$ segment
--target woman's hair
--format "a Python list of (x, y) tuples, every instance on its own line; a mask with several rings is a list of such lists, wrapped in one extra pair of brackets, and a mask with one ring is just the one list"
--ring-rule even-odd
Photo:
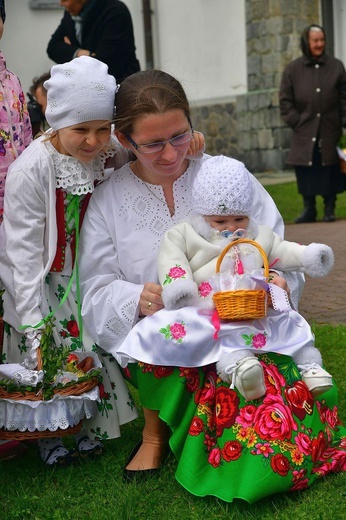
[(325, 32), (322, 26), (320, 26), (316, 24), (314, 24), (307, 26), (303, 31), (301, 37), (301, 49), (304, 55), (310, 58), (311, 58), (311, 55), (309, 45), (309, 39), (310, 31), (313, 30), (317, 30), (322, 31), (322, 32), (325, 38)]
[(182, 86), (179, 81), (169, 74), (159, 70), (147, 70), (138, 72), (126, 78), (122, 83), (116, 95), (115, 101), (116, 107), (116, 114), (114, 119), (115, 129), (127, 135), (132, 133), (134, 124), (139, 117), (148, 114), (160, 114), (175, 110), (182, 110), (188, 119), (190, 119), (190, 109), (186, 94)]

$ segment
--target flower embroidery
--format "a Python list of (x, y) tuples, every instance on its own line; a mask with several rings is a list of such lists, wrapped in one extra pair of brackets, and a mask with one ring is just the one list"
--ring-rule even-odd
[(207, 297), (212, 291), (213, 290), (209, 282), (202, 282), (198, 287), (199, 296), (202, 297)]
[(265, 440), (281, 440), (290, 439), (293, 431), (297, 431), (298, 427), (293, 417), (290, 409), (284, 402), (281, 396), (277, 395), (267, 395), (264, 399), (262, 404), (258, 407), (254, 418), (255, 430), (259, 437)]
[(220, 465), (221, 461), (221, 452), (219, 448), (213, 448), (210, 452), (208, 458), (209, 463), (215, 468), (216, 468)]
[(290, 469), (290, 465), (289, 460), (285, 456), (280, 453), (278, 453), (271, 458), (270, 464), (274, 472), (279, 474), (281, 476), (286, 476), (288, 473)]
[(161, 333), (165, 336), (165, 339), (170, 339), (180, 344), (183, 342), (183, 338), (184, 338), (186, 334), (185, 323), (183, 322), (180, 323), (176, 322), (170, 325), (168, 324), (166, 328), (162, 328), (158, 331)]
[(221, 436), (225, 428), (231, 427), (235, 422), (236, 417), (239, 412), (239, 397), (235, 391), (225, 387), (219, 387), (216, 392), (216, 402), (215, 411), (216, 415), (215, 417), (216, 431), (218, 436)]
[(178, 279), (185, 278), (186, 272), (181, 266), (177, 265), (176, 266), (171, 268), (166, 276), (165, 281), (164, 279), (163, 285), (171, 284), (174, 280)]
[(67, 330), (72, 337), (78, 337), (79, 335), (79, 330), (77, 322), (74, 320), (70, 320), (67, 324)]
[(59, 320), (63, 328), (59, 331), (60, 336), (65, 339), (70, 337), (71, 345), (71, 349), (74, 350), (83, 348), (82, 342), (80, 337), (80, 333), (78, 325), (73, 314), (71, 314), (69, 319)]
[(242, 451), (242, 446), (240, 442), (235, 440), (233, 441), (227, 441), (224, 446), (221, 452), (222, 454), (223, 459), (227, 462), (233, 461), (238, 459), (241, 455)]
[(261, 455), (265, 457), (266, 458), (268, 458), (274, 451), (270, 444), (271, 443), (264, 442), (266, 443), (257, 443), (254, 448), (251, 452), (254, 455)]
[(197, 368), (190, 368), (182, 367), (178, 370), (180, 370), (180, 377), (184, 377), (185, 378), (185, 382), (186, 390), (190, 393), (196, 392), (198, 389), (200, 382), (199, 372)]
[[(154, 378), (169, 376), (174, 371), (178, 371), (179, 378), (184, 383), (186, 391), (193, 395), (195, 409), (188, 431), (190, 437), (189, 442), (203, 451), (208, 466), (216, 469), (227, 464), (234, 464), (237, 468), (249, 456), (258, 460), (254, 464), (260, 464), (279, 479), (285, 478), (291, 481), (290, 491), (304, 490), (316, 476), (321, 477), (331, 472), (346, 471), (346, 437), (336, 440), (333, 435), (341, 428), (337, 407), (328, 408), (325, 401), (311, 402), (309, 392), (305, 384), (301, 380), (295, 364), (284, 356), (280, 356), (278, 365), (272, 362), (269, 354), (260, 354), (260, 360), (265, 373), (266, 393), (262, 399), (249, 404), (217, 376), (214, 364), (206, 366), (201, 369), (181, 367), (160, 367), (168, 373), (161, 374), (158, 367), (151, 366)], [(320, 417), (321, 428), (318, 433), (299, 420), (299, 416), (304, 418), (314, 413)]]
[(100, 402), (97, 402), (97, 407), (100, 413), (104, 416), (108, 418), (109, 415), (108, 412), (114, 409), (112, 405), (109, 401), (110, 401), (111, 397), (109, 393), (105, 391), (104, 385), (101, 383), (99, 386), (100, 398)]
[(203, 430), (204, 428), (204, 424), (202, 419), (198, 417), (194, 417), (190, 426), (189, 431), (189, 435), (195, 436), (200, 434)]
[(248, 334), (242, 334), (241, 336), (245, 341), (245, 345), (247, 346), (251, 346), (256, 349), (260, 349), (264, 347), (266, 344), (266, 332), (262, 333), (261, 333), (246, 335)]

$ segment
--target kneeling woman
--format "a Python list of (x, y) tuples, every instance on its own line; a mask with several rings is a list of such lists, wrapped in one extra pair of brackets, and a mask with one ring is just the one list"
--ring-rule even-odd
[[(126, 467), (124, 475), (129, 479), (145, 475), (160, 467), (169, 446), (178, 460), (176, 479), (187, 489), (198, 496), (213, 495), (227, 501), (239, 498), (252, 502), (272, 493), (306, 488), (318, 477), (330, 471), (339, 471), (346, 452), (341, 443), (346, 431), (338, 425), (335, 387), (312, 402), (292, 358), (269, 353), (263, 357), (266, 391), (264, 397), (250, 403), (217, 376), (215, 365), (191, 368), (133, 364), (130, 369), (132, 381), (138, 388), (145, 419), (143, 438)], [(82, 228), (80, 272), (84, 319), (95, 342), (109, 353), (114, 352), (137, 321), (163, 308), (156, 264), (158, 252), (164, 233), (175, 224), (191, 214), (191, 189), (194, 178), (208, 155), (194, 161), (188, 161), (187, 152), (194, 135), (187, 98), (180, 82), (162, 71), (143, 71), (128, 77), (122, 84), (116, 98), (116, 133), (121, 143), (135, 154), (136, 159), (113, 173), (92, 195)], [(253, 193), (252, 216), (283, 236), (283, 222), (273, 200), (252, 175)], [(299, 275), (287, 277), (293, 300), (298, 286)]]

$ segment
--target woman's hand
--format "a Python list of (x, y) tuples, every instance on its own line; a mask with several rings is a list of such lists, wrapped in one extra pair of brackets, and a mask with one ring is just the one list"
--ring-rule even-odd
[(156, 312), (164, 307), (161, 296), (162, 288), (159, 284), (151, 283), (150, 282), (145, 284), (142, 292), (140, 296), (139, 305), (140, 309), (139, 316), (143, 317), (144, 316), (152, 315)]
[(194, 136), (192, 140), (190, 141), (190, 145), (188, 150), (187, 155), (191, 157), (198, 158), (202, 157), (203, 153), (205, 149), (205, 140), (204, 136), (201, 132), (197, 131), (194, 131)]

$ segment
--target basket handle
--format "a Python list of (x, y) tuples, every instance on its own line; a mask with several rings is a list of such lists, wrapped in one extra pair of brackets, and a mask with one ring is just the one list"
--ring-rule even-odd
[(248, 239), (239, 239), (232, 242), (225, 247), (219, 256), (217, 262), (216, 269), (216, 273), (219, 273), (222, 261), (227, 253), (231, 248), (232, 247), (236, 245), (246, 243), (252, 245), (257, 248), (261, 255), (263, 259), (265, 276), (268, 277), (269, 275), (269, 265), (267, 256), (265, 252), (261, 246), (256, 242), (252, 240)]

